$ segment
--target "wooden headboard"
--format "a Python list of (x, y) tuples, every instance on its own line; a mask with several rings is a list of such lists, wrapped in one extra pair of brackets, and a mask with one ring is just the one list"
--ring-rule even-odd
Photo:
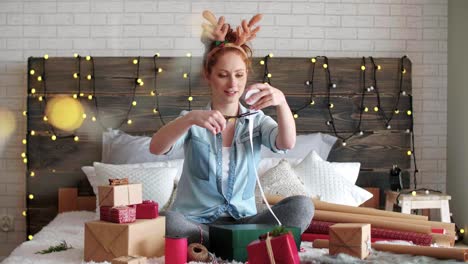
[[(106, 57), (82, 58), (67, 58), (59, 57), (46, 60), (42, 58), (30, 58), (28, 62), (28, 88), (27, 155), (28, 159), (27, 184), (27, 193), (35, 195), (33, 200), (28, 199), (28, 233), (34, 234), (57, 215), (57, 189), (64, 187), (78, 187), (78, 195), (91, 195), (93, 191), (80, 168), (101, 160), (101, 149), (103, 127), (117, 127), (130, 134), (151, 135), (166, 122), (176, 118), (182, 109), (198, 109), (207, 105), (210, 93), (200, 74), (201, 58)], [(411, 96), (401, 96), (398, 106), (402, 111), (391, 120), (391, 129), (387, 129), (380, 115), (372, 110), (377, 104), (376, 91), (371, 91), (365, 95), (364, 103), (370, 111), (363, 113), (361, 128), (366, 133), (349, 139), (345, 147), (338, 140), (329, 157), (330, 161), (345, 161), (362, 162), (361, 170), (357, 184), (363, 187), (377, 187), (381, 189), (381, 199), (383, 190), (389, 189), (388, 173), (393, 164), (397, 164), (404, 171), (406, 186), (409, 182), (410, 157), (406, 153), (411, 147), (411, 134), (405, 132), (411, 128), (412, 117), (404, 113), (411, 108)], [(334, 105), (332, 111), (337, 129), (344, 137), (358, 125), (362, 92), (361, 73), (361, 58), (329, 58), (330, 80), (338, 86), (331, 90), (330, 98)], [(304, 83), (311, 79), (312, 65), (310, 58), (274, 58), (268, 60), (268, 69), (271, 74), (271, 84), (284, 92), (293, 111), (307, 105), (310, 99), (311, 89)], [(318, 58), (315, 67), (313, 83), (315, 104), (300, 111), (296, 124), (298, 133), (322, 132), (332, 133), (331, 128), (325, 123), (329, 120), (326, 73), (323, 67), (324, 58)], [(87, 116), (82, 126), (72, 133), (51, 128), (43, 119), (45, 102), (52, 97), (60, 95), (72, 96), (81, 92), (84, 96), (80, 99), (86, 110)], [(388, 115), (392, 112), (400, 89), (400, 58), (375, 58), (375, 62), (382, 67), (376, 74), (382, 110)], [(248, 83), (263, 82), (265, 67), (258, 62), (265, 58), (255, 58)], [(402, 87), (407, 94), (411, 94), (411, 61), (406, 59), (402, 62), (406, 72), (402, 80)], [(366, 87), (373, 85), (372, 63), (366, 58)], [(145, 85), (135, 87), (136, 78), (141, 78)], [(265, 109), (266, 113), (275, 117), (275, 109)], [(50, 140), (53, 133), (59, 137), (56, 141)], [(93, 115), (98, 116), (98, 123), (91, 120)], [(134, 107), (130, 106), (133, 99), (139, 103)], [(133, 120), (131, 125), (126, 124), (127, 118)], [(87, 80), (87, 74), (92, 74), (92, 80)], [(75, 135), (79, 137), (78, 143), (73, 140)], [(79, 78), (74, 78), (73, 73), (79, 73)], [(137, 64), (132, 63), (134, 59), (140, 59)], [(34, 76), (29, 73), (32, 68), (35, 72)], [(184, 73), (189, 73), (189, 78), (184, 78)], [(159, 67), (163, 71), (155, 75)], [(151, 95), (151, 91), (156, 91), (156, 96)], [(194, 101), (186, 100), (191, 95)], [(159, 112), (153, 113), (155, 106)], [(88, 100), (90, 93), (94, 98)], [(29, 176), (34, 170), (34, 177)], [(39, 101), (41, 95), (45, 100)], [(40, 75), (43, 81), (37, 80)], [(36, 135), (30, 134), (33, 129)]]

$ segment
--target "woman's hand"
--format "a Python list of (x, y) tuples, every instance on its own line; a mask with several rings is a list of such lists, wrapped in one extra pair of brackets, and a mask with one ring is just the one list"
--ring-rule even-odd
[(249, 86), (246, 91), (253, 89), (257, 89), (261, 91), (254, 94), (247, 99), (246, 103), (250, 104), (253, 102), (256, 102), (250, 106), (250, 110), (260, 110), (269, 106), (277, 106), (281, 105), (286, 104), (286, 100), (284, 94), (278, 89), (273, 87), (267, 83), (257, 83)]
[(190, 119), (190, 123), (210, 130), (213, 134), (217, 134), (221, 132), (225, 129), (226, 125), (226, 120), (222, 114), (217, 110), (194, 110), (187, 114)]

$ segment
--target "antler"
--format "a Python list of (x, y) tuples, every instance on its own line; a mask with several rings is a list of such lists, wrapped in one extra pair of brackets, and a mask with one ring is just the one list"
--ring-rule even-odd
[(246, 20), (242, 20), (241, 25), (237, 27), (236, 31), (237, 35), (237, 38), (235, 44), (236, 45), (240, 46), (256, 37), (256, 33), (260, 30), (260, 25), (254, 28), (252, 27), (262, 19), (262, 15), (260, 14), (255, 14), (257, 15), (253, 16), (251, 20), (247, 24)]
[(206, 42), (206, 40), (213, 41), (224, 41), (229, 29), (229, 25), (225, 24), (225, 20), (224, 16), (221, 16), (218, 21), (212, 12), (206, 10), (204, 11), (203, 12), (203, 17), (211, 24), (203, 23), (202, 26), (203, 27), (202, 40), (204, 42)]

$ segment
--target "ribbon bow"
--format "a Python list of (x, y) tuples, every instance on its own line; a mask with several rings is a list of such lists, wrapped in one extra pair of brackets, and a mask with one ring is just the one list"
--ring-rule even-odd
[(123, 178), (119, 179), (118, 178), (114, 179), (107, 179), (109, 180), (109, 184), (110, 186), (125, 185), (129, 184), (128, 178)]

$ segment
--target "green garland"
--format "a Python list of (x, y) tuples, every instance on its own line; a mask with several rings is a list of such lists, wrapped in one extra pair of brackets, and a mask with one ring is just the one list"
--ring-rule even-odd
[(62, 241), (59, 245), (55, 246), (51, 246), (47, 249), (42, 250), (37, 252), (34, 253), (36, 254), (46, 254), (54, 252), (56, 252), (63, 251), (74, 248), (72, 246), (67, 244), (65, 240), (62, 240)]

